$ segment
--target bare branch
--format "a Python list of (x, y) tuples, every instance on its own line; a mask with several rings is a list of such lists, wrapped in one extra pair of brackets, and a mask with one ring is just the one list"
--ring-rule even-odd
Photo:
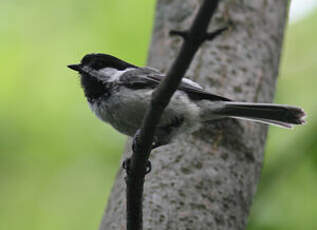
[(137, 230), (142, 229), (142, 201), (144, 178), (147, 171), (147, 167), (156, 126), (158, 123), (165, 108), (168, 104), (172, 96), (177, 89), (196, 52), (202, 43), (206, 40), (211, 40), (225, 30), (225, 28), (216, 31), (212, 33), (207, 33), (207, 29), (211, 18), (218, 6), (218, 0), (211, 1), (209, 0), (204, 0), (197, 15), (194, 20), (190, 29), (185, 32), (172, 31), (171, 33), (182, 36), (184, 39), (181, 49), (176, 59), (168, 73), (166, 78), (162, 81), (153, 94), (150, 106), (147, 111), (143, 121), (142, 127), (135, 137), (134, 142), (133, 154), (129, 162), (126, 180), (127, 188), (127, 230)]

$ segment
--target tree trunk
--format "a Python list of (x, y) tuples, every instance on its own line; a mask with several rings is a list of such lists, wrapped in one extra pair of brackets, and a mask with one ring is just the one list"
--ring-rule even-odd
[[(169, 145), (157, 149), (152, 152), (150, 160), (153, 166), (151, 173), (146, 176), (144, 196), (144, 229), (157, 229), (161, 230), (182, 229), (245, 229), (252, 200), (258, 183), (263, 162), (263, 154), (267, 131), (266, 125), (245, 121), (230, 119), (224, 119), (205, 125), (205, 128), (191, 135), (184, 137)], [(282, 0), (222, 0), (210, 26), (210, 31), (229, 24), (233, 27), (211, 43), (205, 42), (196, 55), (187, 75), (202, 85), (210, 92), (241, 101), (271, 102), (273, 98), (280, 57), (284, 28), (287, 15), (288, 1)], [(179, 50), (181, 40), (169, 37), (169, 30), (187, 30), (200, 5), (202, 0), (158, 0), (156, 11), (155, 25), (152, 42), (149, 54), (148, 65), (159, 69), (163, 72), (167, 71), (171, 62)], [(126, 229), (125, 171), (120, 169), (100, 227), (101, 230), (117, 229)], [(129, 140), (124, 158), (130, 155), (131, 144)]]

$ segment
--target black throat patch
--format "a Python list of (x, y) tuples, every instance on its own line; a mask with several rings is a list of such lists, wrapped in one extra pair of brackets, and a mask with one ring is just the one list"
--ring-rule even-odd
[(93, 102), (94, 100), (99, 98), (99, 97), (103, 96), (107, 97), (110, 96), (110, 87), (102, 82), (93, 77), (88, 75), (89, 74), (82, 73), (81, 76), (81, 84), (84, 91), (86, 97), (89, 102)]

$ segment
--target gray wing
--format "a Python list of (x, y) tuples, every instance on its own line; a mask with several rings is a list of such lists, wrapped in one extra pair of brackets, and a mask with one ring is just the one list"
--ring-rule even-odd
[[(166, 76), (159, 73), (159, 72), (153, 69), (147, 68), (138, 69), (129, 71), (123, 74), (120, 78), (120, 82), (127, 87), (135, 89), (150, 88), (155, 88)], [(203, 89), (196, 83), (184, 77), (181, 83), (178, 88), (178, 90), (184, 91), (190, 98), (194, 100), (198, 100), (205, 99), (213, 101), (231, 101), (230, 99), (220, 96), (212, 94), (207, 92)]]

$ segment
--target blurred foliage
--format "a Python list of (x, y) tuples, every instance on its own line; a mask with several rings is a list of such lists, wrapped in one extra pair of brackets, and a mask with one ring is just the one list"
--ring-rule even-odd
[(92, 52), (104, 52), (113, 54), (140, 65), (144, 64), (151, 32), (152, 21), (154, 10), (154, 1), (142, 0), (108, 1), (103, 0), (85, 1), (58, 0), (42, 2), (38, 0), (2, 0), (0, 4), (0, 51), (0, 73), (1, 77), (0, 92), (0, 205), (0, 229), (44, 229), (48, 230), (79, 229), (97, 229), (116, 173), (119, 167), (121, 153), (124, 147), (125, 137), (98, 120), (89, 110), (76, 74), (68, 69), (65, 65), (79, 62), (84, 54)]
[(317, 229), (317, 219), (316, 219), (317, 207), (317, 119), (312, 115), (317, 113), (317, 102), (315, 99), (317, 95), (316, 87), (317, 83), (317, 46), (316, 39), (317, 11), (304, 19), (287, 27), (280, 72), (276, 92), (275, 102), (280, 103), (298, 105), (304, 108), (307, 114), (307, 124), (290, 131), (273, 127), (270, 128), (266, 150), (266, 159), (258, 191), (251, 212), (248, 229), (267, 230), (276, 230)]
[[(38, 0), (2, 0), (0, 10), (0, 73), (1, 77), (0, 92), (0, 229), (60, 229), (97, 229), (102, 216), (104, 207), (120, 162), (120, 157), (126, 138), (97, 120), (89, 110), (78, 81), (74, 73), (66, 68), (66, 64), (77, 63), (84, 54), (92, 52), (101, 52), (110, 53), (139, 65), (144, 65), (152, 27), (155, 0), (129, 0), (121, 1), (99, 0), (89, 1), (59, 0), (42, 2)], [(282, 67), (277, 89), (276, 102), (302, 105), (309, 114), (309, 124), (293, 131), (271, 128), (262, 180), (251, 213), (249, 230), (254, 229), (317, 229), (316, 215), (317, 211), (317, 169), (316, 140), (317, 122), (312, 115), (317, 108), (315, 85), (317, 81), (314, 75), (317, 71), (317, 45), (315, 41), (316, 34), (317, 14), (288, 27), (282, 62)]]

